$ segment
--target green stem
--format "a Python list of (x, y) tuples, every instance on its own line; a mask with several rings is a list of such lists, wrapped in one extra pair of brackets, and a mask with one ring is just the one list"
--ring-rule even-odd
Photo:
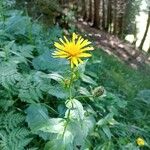
[(6, 62), (9, 58), (8, 49), (6, 48), (4, 48), (5, 56), (5, 60)]
[(90, 95), (86, 96), (77, 96), (74, 98), (84, 98), (93, 97), (93, 95)]
[[(74, 69), (71, 69), (71, 75), (69, 87), (69, 99), (71, 102), (72, 98), (72, 89), (73, 81)], [(63, 134), (63, 138), (67, 127), (70, 120), (70, 116), (71, 108), (70, 109), (69, 107), (68, 112), (66, 120), (66, 124), (64, 128)], [(72, 105), (72, 107), (73, 107), (73, 106)]]
[(71, 75), (69, 88), (69, 98), (71, 101), (72, 97), (72, 89), (73, 81), (74, 69), (71, 69)]
[(70, 113), (71, 109), (68, 110), (68, 111), (66, 124), (64, 128), (63, 134), (63, 138), (65, 133), (65, 132), (69, 122)]

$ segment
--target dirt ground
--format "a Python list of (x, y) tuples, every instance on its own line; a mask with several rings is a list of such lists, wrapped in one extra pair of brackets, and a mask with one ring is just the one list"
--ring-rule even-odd
[(146, 69), (150, 74), (150, 68), (148, 67), (145, 68), (145, 66), (150, 66), (150, 56), (149, 56), (144, 52), (137, 49), (132, 45), (129, 43), (125, 41), (120, 40), (120, 39), (115, 36), (110, 34), (103, 31), (101, 31), (90, 26), (87, 22), (79, 21), (77, 23), (77, 28), (82, 32), (88, 33), (87, 34), (87, 36), (91, 37), (96, 46), (100, 48), (106, 52), (110, 55), (114, 55), (114, 56), (119, 58), (120, 60), (125, 62), (127, 64), (136, 69), (144, 70)]

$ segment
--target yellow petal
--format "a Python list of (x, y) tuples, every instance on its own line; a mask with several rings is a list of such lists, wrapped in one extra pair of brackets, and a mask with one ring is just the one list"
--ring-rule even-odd
[(85, 40), (80, 44), (80, 48), (82, 48), (89, 45), (90, 43), (91, 45), (91, 42), (87, 40)]
[(54, 45), (55, 47), (61, 50), (65, 50), (65, 47), (57, 42), (55, 42)]
[(92, 55), (88, 53), (82, 53), (77, 56), (79, 57), (91, 57)]
[(74, 65), (78, 66), (78, 59), (76, 57), (72, 57), (71, 59), (73, 64), (76, 64)]
[(82, 65), (83, 61), (79, 58), (78, 59), (79, 63), (81, 63)]
[(65, 35), (64, 38), (67, 44), (69, 43), (69, 41), (66, 37)]
[(67, 58), (67, 56), (65, 55), (55, 55), (52, 57), (59, 58)]
[(78, 37), (76, 33), (73, 33), (72, 36), (72, 40), (74, 43), (77, 38)]
[(78, 39), (76, 44), (79, 45), (85, 40), (80, 36)]
[(61, 39), (63, 38), (59, 38), (59, 39), (64, 46), (67, 44)]
[(85, 51), (94, 50), (94, 48), (89, 46), (89, 47), (82, 48), (81, 51)]
[(55, 57), (63, 58), (67, 58), (69, 55), (69, 54), (63, 51), (55, 51), (55, 52), (51, 54)]
[(69, 56), (67, 55), (69, 54), (64, 51), (56, 51), (52, 54), (55, 55), (66, 55)]

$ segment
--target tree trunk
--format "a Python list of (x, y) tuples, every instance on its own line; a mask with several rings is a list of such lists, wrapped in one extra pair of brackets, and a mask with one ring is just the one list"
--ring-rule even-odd
[(89, 13), (88, 22), (92, 22), (92, 15), (93, 17), (92, 9), (93, 11), (92, 7), (93, 5), (92, 4), (92, 0), (89, 0)]
[(100, 16), (99, 12), (100, 4), (100, 0), (94, 0), (94, 18), (93, 27), (98, 28), (100, 28)]
[(149, 55), (150, 53), (150, 45), (149, 48), (147, 52), (148, 52)]
[(102, 27), (105, 31), (105, 23), (106, 19), (105, 6), (105, 0), (103, 0), (102, 4), (103, 16), (102, 25)]
[(133, 32), (134, 36), (134, 40), (132, 44), (133, 44), (136, 49), (137, 36), (137, 26), (135, 21), (134, 30), (134, 34)]
[(59, 0), (59, 2), (62, 6), (64, 3), (64, 1), (63, 0)]
[(83, 8), (82, 6), (83, 14), (83, 20), (86, 20), (88, 16), (87, 15), (87, 9), (86, 4), (86, 0), (82, 0), (83, 2), (83, 6), (82, 4)]
[(148, 18), (145, 32), (140, 45), (139, 48), (140, 49), (142, 50), (144, 44), (148, 31), (150, 24), (150, 9), (149, 7)]
[(113, 16), (113, 34), (116, 34), (117, 32), (117, 0), (114, 0), (114, 4), (113, 13), (114, 11)]
[(118, 19), (118, 34), (120, 38), (123, 38), (123, 15), (122, 13)]
[(110, 29), (109, 31), (112, 21), (112, 11), (111, 0), (108, 0), (107, 11), (107, 20), (106, 31), (108, 31), (109, 33)]

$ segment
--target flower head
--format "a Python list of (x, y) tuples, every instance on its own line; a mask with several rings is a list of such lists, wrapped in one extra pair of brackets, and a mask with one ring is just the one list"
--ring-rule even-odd
[(137, 138), (137, 140), (136, 141), (139, 146), (144, 146), (145, 145), (145, 141), (141, 138)]
[(61, 58), (65, 58), (69, 60), (71, 65), (71, 68), (75, 67), (73, 66), (77, 66), (84, 61), (81, 60), (81, 58), (91, 57), (91, 54), (87, 53), (86, 51), (94, 50), (94, 49), (90, 44), (92, 43), (88, 40), (81, 37), (83, 36), (78, 36), (78, 35), (74, 33), (72, 34), (72, 38), (73, 39), (69, 40), (64, 36), (64, 39), (59, 38), (60, 42), (55, 42), (54, 45), (56, 47), (56, 51), (53, 54), (54, 57)]

